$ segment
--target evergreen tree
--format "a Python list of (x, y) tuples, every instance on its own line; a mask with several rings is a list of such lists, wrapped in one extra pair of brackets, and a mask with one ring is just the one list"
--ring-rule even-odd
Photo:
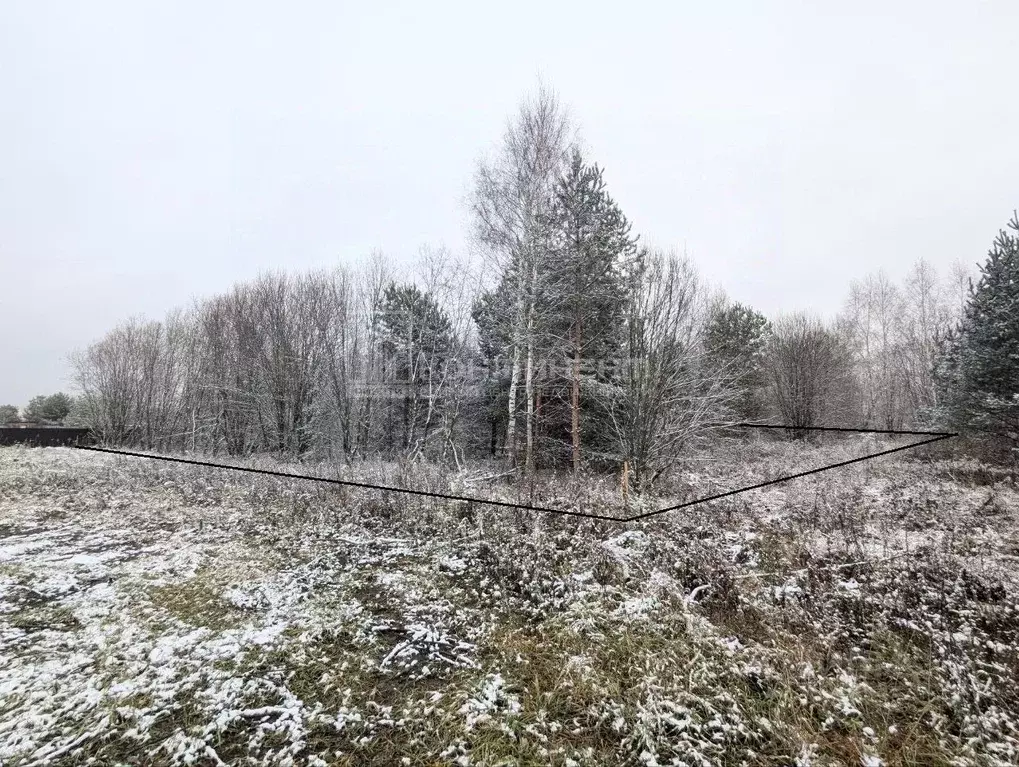
[(987, 261), (980, 268), (980, 277), (976, 285), (971, 285), (969, 298), (960, 327), (948, 340), (938, 371), (938, 381), (943, 390), (943, 414), (956, 426), (1004, 436), (1014, 443), (1019, 442), (1019, 215), (1014, 214), (1008, 225), (1009, 231), (1001, 230), (988, 253)]
[[(585, 163), (580, 152), (574, 148), (568, 168), (557, 183), (553, 213), (554, 248), (552, 265), (541, 303), (550, 308), (548, 330), (569, 361), (569, 439), (572, 468), (577, 472), (581, 466), (582, 424), (581, 411), (589, 409), (590, 398), (582, 409), (581, 384), (585, 377), (593, 381), (605, 376), (604, 362), (618, 357), (623, 345), (622, 329), (627, 300), (626, 273), (636, 252), (636, 238), (631, 236), (631, 225), (607, 191), (601, 168)], [(594, 417), (583, 419), (593, 424), (604, 423), (605, 418)], [(597, 443), (597, 434), (592, 434), (589, 442)]]
[(770, 328), (768, 321), (762, 314), (749, 307), (737, 303), (718, 307), (713, 311), (706, 330), (705, 339), (707, 362), (715, 374), (731, 382), (735, 393), (733, 408), (735, 417), (741, 420), (754, 420), (761, 417), (763, 409), (762, 389), (765, 383), (764, 362)]
[(486, 369), (486, 373), (482, 390), (482, 411), (489, 428), (489, 453), (494, 458), (499, 453), (500, 439), (505, 435), (508, 416), (505, 404), (511, 380), (508, 352), (512, 344), (512, 329), (509, 323), (512, 318), (513, 306), (512, 289), (505, 276), (495, 289), (481, 294), (474, 302), (471, 315), (478, 332), (478, 350)]
[(419, 444), (426, 442), (436, 422), (436, 408), (441, 406), (440, 394), (453, 344), (450, 319), (433, 297), (412, 284), (400, 285), (392, 283), (384, 291), (381, 310), (382, 348), (388, 369), (388, 377), (401, 401), (400, 413), (402, 430), (400, 445), (396, 445), (394, 424), (390, 423), (388, 438), (390, 447), (417, 453)]
[(61, 392), (51, 395), (39, 395), (31, 399), (25, 410), (27, 418), (39, 419), (56, 423), (62, 423), (72, 408), (72, 399), (66, 394)]

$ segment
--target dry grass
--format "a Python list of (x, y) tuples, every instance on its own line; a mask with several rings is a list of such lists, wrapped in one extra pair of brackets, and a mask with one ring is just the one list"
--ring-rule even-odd
[[(1019, 761), (1019, 614), (1015, 566), (1019, 552), (1019, 498), (1010, 472), (963, 459), (910, 457), (824, 475), (625, 526), (420, 501), (59, 450), (4, 449), (0, 454), (0, 637), (8, 662), (0, 679), (0, 757), (5, 763), (102, 764), (391, 764), (779, 764), (1003, 765)], [(851, 456), (851, 442), (809, 447), (759, 443), (719, 447), (712, 460), (670, 477), (669, 488), (690, 496)], [(463, 489), (464, 476), (447, 477), (432, 466), (375, 466), (365, 478), (437, 489)], [(550, 484), (537, 489), (547, 504), (581, 502), (605, 510), (618, 501), (595, 482), (589, 488)]]

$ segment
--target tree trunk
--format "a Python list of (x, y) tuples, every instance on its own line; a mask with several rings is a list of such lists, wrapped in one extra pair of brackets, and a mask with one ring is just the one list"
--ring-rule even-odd
[(529, 338), (526, 361), (525, 376), (526, 415), (525, 420), (526, 435), (525, 440), (525, 470), (530, 473), (533, 469), (534, 409), (534, 357), (533, 340)]
[(574, 332), (574, 353), (572, 375), (571, 408), (572, 463), (574, 473), (579, 473), (581, 456), (580, 447), (579, 395), (580, 387), (580, 358), (579, 327)]
[(513, 344), (513, 357), (508, 402), (508, 416), (506, 442), (506, 448), (508, 452), (508, 462), (510, 468), (515, 468), (517, 464), (517, 451), (516, 428), (517, 391), (521, 371), (520, 348), (518, 343)]
[(534, 432), (534, 347), (533, 332), (534, 310), (532, 305), (528, 317), (528, 331), (525, 376), (526, 415), (525, 420), (526, 437), (525, 448), (525, 470), (529, 473), (533, 470), (534, 464), (533, 448)]

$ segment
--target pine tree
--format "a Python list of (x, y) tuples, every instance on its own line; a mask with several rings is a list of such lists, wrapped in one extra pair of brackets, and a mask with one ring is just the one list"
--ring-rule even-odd
[(39, 395), (32, 398), (25, 410), (25, 415), (30, 418), (61, 424), (71, 410), (73, 403), (71, 397), (64, 393), (60, 392), (52, 395)]
[(505, 405), (511, 381), (509, 361), (507, 354), (512, 344), (512, 329), (509, 323), (513, 310), (512, 286), (508, 285), (505, 275), (496, 288), (483, 293), (474, 301), (471, 314), (478, 331), (478, 350), (487, 370), (482, 393), (482, 408), (489, 427), (489, 451), (492, 458), (498, 454), (500, 434), (505, 435), (508, 417)]
[(705, 343), (708, 363), (717, 375), (731, 381), (735, 394), (733, 405), (734, 415), (741, 420), (755, 420), (761, 416), (763, 405), (761, 393), (764, 385), (764, 357), (770, 331), (770, 326), (765, 316), (749, 307), (736, 303), (731, 305), (718, 307), (712, 314), (706, 330)]
[[(389, 369), (389, 376), (397, 385), (397, 390), (402, 392), (402, 425), (401, 448), (414, 452), (418, 444), (418, 432), (422, 429), (421, 442), (427, 442), (436, 404), (434, 396), (452, 348), (450, 320), (432, 296), (413, 285), (399, 285), (392, 283), (384, 291), (380, 321), (382, 328), (382, 347)], [(392, 448), (394, 431), (391, 427), (389, 437)]]
[(569, 396), (571, 460), (574, 471), (579, 471), (581, 464), (581, 383), (585, 374), (583, 362), (588, 362), (587, 376), (596, 376), (597, 363), (616, 356), (622, 347), (622, 331), (626, 302), (626, 270), (636, 251), (636, 238), (630, 236), (631, 225), (607, 191), (601, 168), (585, 163), (579, 150), (574, 148), (569, 165), (557, 184), (552, 228), (555, 233), (554, 264), (542, 298), (545, 305), (553, 308), (548, 329), (560, 341), (569, 359)]
[(950, 419), (957, 426), (1004, 436), (1014, 443), (1019, 443), (1019, 216), (1015, 212), (1008, 225), (1009, 231), (1001, 230), (988, 253), (987, 261), (980, 268), (980, 279), (972, 287), (961, 325), (949, 341), (938, 371), (939, 383), (945, 391), (943, 401)]

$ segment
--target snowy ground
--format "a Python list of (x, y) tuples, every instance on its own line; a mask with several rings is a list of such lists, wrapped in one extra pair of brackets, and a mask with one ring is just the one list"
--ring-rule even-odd
[[(1019, 763), (1019, 499), (1013, 475), (965, 460), (884, 459), (626, 526), (485, 510), (63, 449), (1, 448), (0, 453), (0, 764), (608, 764), (920, 764), (1003, 765)], [(825, 447), (731, 445), (671, 489), (698, 495), (863, 453), (863, 445), (847, 441)], [(449, 486), (465, 493), (464, 477), (453, 477)]]

